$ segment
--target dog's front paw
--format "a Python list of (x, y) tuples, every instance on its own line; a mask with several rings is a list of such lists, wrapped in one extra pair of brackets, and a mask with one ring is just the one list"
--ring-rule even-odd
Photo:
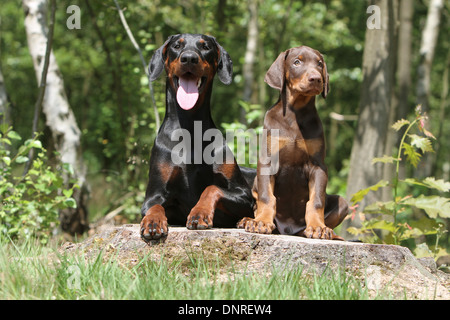
[(306, 228), (304, 232), (304, 236), (308, 238), (318, 239), (335, 240), (345, 240), (334, 233), (333, 229), (330, 228), (325, 226), (321, 227), (322, 226), (314, 227), (310, 226)]
[(146, 214), (143, 218), (140, 224), (140, 230), (141, 238), (147, 243), (153, 240), (165, 240), (168, 234), (168, 226), (167, 219), (164, 208), (159, 205), (155, 205), (148, 210)]
[(213, 224), (214, 209), (209, 209), (205, 207), (200, 205), (196, 205), (191, 211), (187, 218), (187, 222), (186, 225), (187, 229), (194, 230), (201, 230), (208, 229), (212, 228)]
[(265, 234), (271, 234), (273, 230), (274, 230), (276, 226), (273, 222), (266, 222), (259, 220), (246, 217), (247, 218), (244, 218), (238, 222), (237, 227), (240, 228), (245, 229), (247, 232)]

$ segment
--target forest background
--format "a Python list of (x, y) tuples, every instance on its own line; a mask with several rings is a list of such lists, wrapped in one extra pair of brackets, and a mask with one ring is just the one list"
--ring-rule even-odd
[[(383, 233), (400, 220), (410, 230), (423, 230), (410, 237), (396, 237), (415, 250), (423, 243), (439, 243), (441, 256), (449, 249), (449, 214), (448, 183), (450, 174), (449, 147), (449, 126), (444, 126), (449, 110), (448, 90), (450, 58), (449, 17), (450, 4), (442, 0), (325, 0), (321, 1), (269, 0), (195, 0), (143, 0), (129, 1), (57, 0), (53, 25), (50, 0), (3, 0), (0, 9), (0, 96), (3, 172), (0, 188), (2, 232), (13, 235), (28, 234), (45, 224), (44, 210), (57, 212), (60, 222), (50, 221), (46, 229), (59, 225), (68, 234), (84, 234), (106, 218), (117, 223), (138, 223), (147, 180), (149, 156), (158, 127), (158, 119), (163, 120), (165, 109), (165, 78), (161, 77), (150, 85), (140, 57), (119, 15), (121, 10), (146, 64), (169, 35), (181, 33), (202, 33), (214, 36), (233, 59), (233, 81), (228, 87), (215, 80), (212, 98), (212, 116), (219, 129), (260, 129), (265, 111), (277, 101), (278, 94), (264, 83), (264, 74), (281, 51), (300, 45), (308, 45), (323, 53), (329, 71), (331, 91), (326, 100), (318, 97), (316, 104), (325, 129), (329, 176), (328, 193), (340, 194), (350, 201), (355, 193), (384, 179), (386, 188), (373, 188), (353, 203), (351, 214), (339, 232), (350, 238), (370, 234), (374, 242), (392, 242)], [(400, 119), (408, 119), (412, 122), (419, 117), (427, 129), (414, 132), (422, 135), (432, 132), (433, 151), (419, 147), (415, 154), (419, 161), (412, 165), (401, 163), (397, 171), (393, 165), (402, 135), (390, 127)], [(386, 216), (386, 205), (378, 212), (379, 230), (366, 226), (370, 219), (360, 211), (372, 203), (392, 199), (394, 191), (403, 194), (402, 200), (394, 199), (395, 207), (404, 199), (422, 195), (439, 195), (439, 209), (426, 210), (416, 205)], [(40, 107), (40, 83), (45, 62), (45, 42), (33, 40), (33, 33), (49, 38), (53, 31), (46, 92)], [(71, 145), (70, 165), (61, 165), (65, 156), (63, 146)], [(416, 179), (397, 190), (396, 172), (399, 179)], [(65, 196), (55, 207), (42, 207), (45, 201), (54, 204), (58, 196)], [(41, 196), (30, 210), (31, 198), (37, 194)], [(434, 189), (419, 179), (436, 181)], [(372, 158), (386, 156), (384, 160), (372, 165)], [(38, 150), (31, 165), (29, 150)], [(39, 136), (33, 137), (35, 119)], [(58, 172), (64, 179), (51, 176), (51, 172)], [(44, 180), (40, 191), (37, 176)], [(11, 200), (16, 188), (20, 195)], [(419, 116), (416, 110), (417, 104), (422, 106)], [(26, 173), (27, 162), (31, 167), (31, 173)], [(56, 101), (49, 98), (50, 94), (57, 96)]]

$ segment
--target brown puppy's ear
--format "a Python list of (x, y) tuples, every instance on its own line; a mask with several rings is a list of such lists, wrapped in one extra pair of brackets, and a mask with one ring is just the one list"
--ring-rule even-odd
[(322, 74), (323, 82), (323, 88), (322, 95), (325, 100), (327, 96), (330, 91), (329, 81), (329, 77), (327, 69), (327, 66), (324, 60), (322, 54), (323, 66)]
[(273, 88), (277, 89), (281, 92), (284, 86), (285, 76), (285, 60), (288, 55), (290, 50), (280, 53), (276, 60), (273, 63), (267, 72), (265, 76), (264, 80), (267, 84)]
[(160, 48), (156, 50), (151, 59), (149, 65), (148, 70), (150, 77), (150, 81), (153, 81), (157, 79), (162, 72), (164, 68), (164, 61), (165, 49), (167, 45), (171, 40), (174, 36), (170, 36)]

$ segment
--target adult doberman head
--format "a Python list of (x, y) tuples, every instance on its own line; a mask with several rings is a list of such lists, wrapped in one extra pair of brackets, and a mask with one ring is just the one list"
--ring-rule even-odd
[(280, 91), (282, 98), (286, 97), (288, 103), (296, 100), (298, 96), (308, 97), (312, 97), (321, 93), (325, 99), (329, 92), (329, 78), (326, 64), (321, 53), (318, 51), (306, 46), (301, 46), (293, 48), (281, 53), (266, 73), (265, 80), (270, 86)]
[(155, 81), (165, 68), (168, 78), (168, 86), (167, 90), (172, 90), (176, 95), (176, 100), (180, 108), (187, 110), (192, 110), (203, 104), (212, 87), (212, 81), (216, 73), (223, 84), (230, 84), (232, 80), (232, 62), (229, 55), (219, 44), (214, 37), (200, 34), (181, 34), (170, 36), (162, 46), (155, 52), (150, 61), (149, 68), (150, 80)]

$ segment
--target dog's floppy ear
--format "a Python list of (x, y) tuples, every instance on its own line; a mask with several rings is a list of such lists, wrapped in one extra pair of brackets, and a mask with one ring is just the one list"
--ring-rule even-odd
[(330, 91), (329, 79), (329, 75), (327, 70), (327, 66), (324, 60), (322, 54), (323, 66), (322, 74), (323, 82), (323, 88), (322, 95), (325, 100), (327, 96)]
[(283, 90), (285, 78), (285, 60), (288, 55), (290, 50), (280, 53), (276, 60), (273, 63), (267, 72), (265, 76), (264, 81), (270, 86), (280, 91), (280, 92)]
[(149, 65), (148, 70), (150, 77), (150, 81), (155, 81), (159, 76), (162, 72), (164, 68), (164, 61), (165, 49), (167, 45), (171, 40), (174, 36), (170, 36), (160, 48), (156, 50), (151, 59)]
[(218, 61), (218, 68), (217, 73), (219, 78), (221, 82), (227, 85), (228, 85), (232, 82), (233, 66), (232, 61), (229, 55), (225, 49), (220, 45), (214, 37), (211, 37), (216, 45), (218, 49), (219, 60)]

